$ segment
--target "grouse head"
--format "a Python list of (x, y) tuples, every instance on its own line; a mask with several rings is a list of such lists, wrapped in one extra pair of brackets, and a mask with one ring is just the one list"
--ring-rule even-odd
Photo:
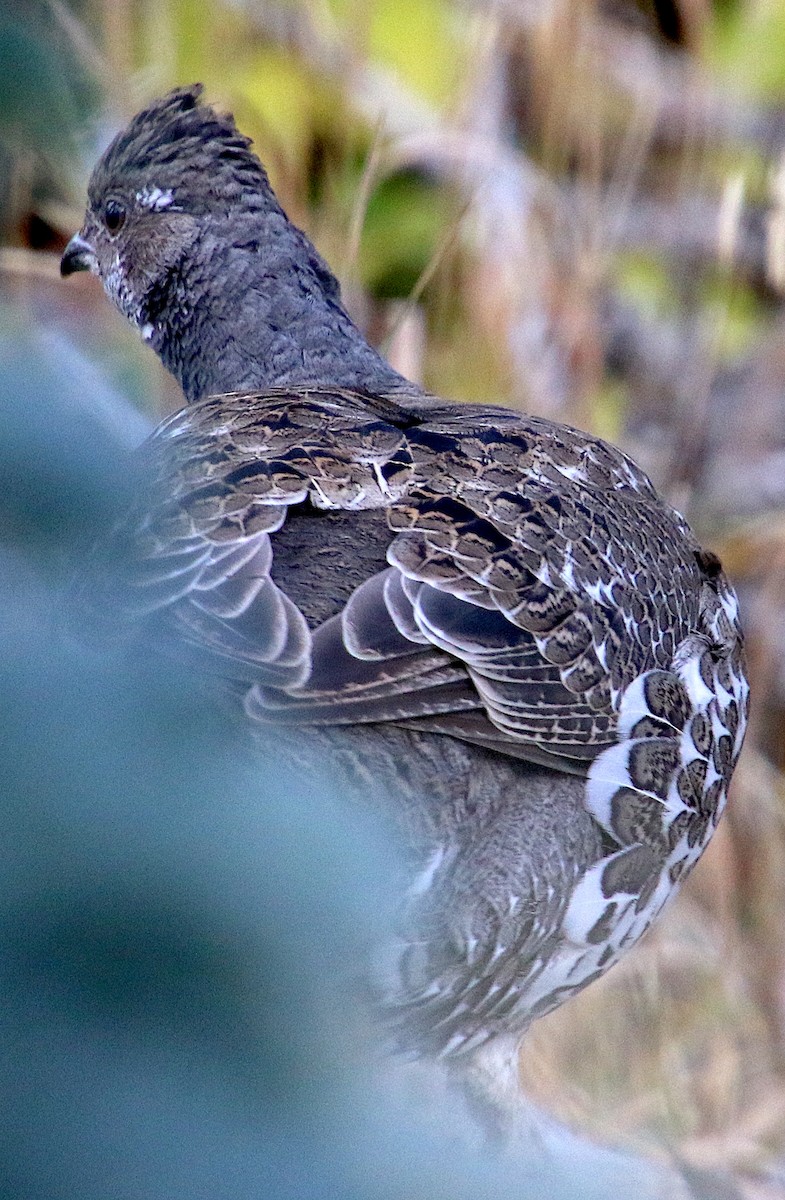
[(138, 113), (125, 130), (115, 137), (94, 170), (88, 188), (88, 207), (83, 227), (68, 244), (60, 265), (63, 276), (87, 269), (99, 276), (108, 294), (123, 314), (142, 329), (150, 318), (149, 305), (187, 255), (194, 253), (196, 243), (212, 215), (226, 214), (228, 208), (272, 197), (264, 170), (249, 148), (249, 141), (238, 133), (231, 117), (220, 115), (200, 102), (201, 84), (176, 90)]
[[(86, 221), (63, 252), (62, 275), (86, 269), (97, 275), (114, 304), (132, 322), (182, 384), (188, 400), (212, 392), (295, 382), (317, 382), (332, 361), (357, 365), (371, 354), (340, 304), (338, 283), (307, 237), (287, 219), (272, 190), (265, 171), (231, 116), (220, 113), (201, 101), (201, 84), (175, 90), (139, 112), (108, 147), (90, 177)], [(346, 382), (361, 381), (369, 373), (367, 363), (363, 373), (358, 367)]]

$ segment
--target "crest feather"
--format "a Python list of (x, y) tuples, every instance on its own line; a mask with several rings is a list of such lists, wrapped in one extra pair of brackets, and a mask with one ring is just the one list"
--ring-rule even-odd
[(232, 115), (221, 113), (202, 102), (203, 84), (196, 83), (172, 91), (143, 108), (112, 141), (94, 170), (89, 189), (91, 202), (96, 203), (111, 189), (154, 187), (160, 190), (185, 190), (189, 198), (195, 202), (213, 192), (216, 174), (234, 181), (242, 189), (257, 193), (269, 188), (266, 172), (251, 148), (251, 140), (239, 132)]

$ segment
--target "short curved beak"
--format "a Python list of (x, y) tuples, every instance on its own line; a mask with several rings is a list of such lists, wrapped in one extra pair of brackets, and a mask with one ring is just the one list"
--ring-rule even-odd
[(97, 271), (97, 260), (94, 248), (80, 233), (76, 233), (69, 241), (63, 253), (60, 264), (60, 270), (61, 276), (66, 277), (76, 272), (86, 270)]

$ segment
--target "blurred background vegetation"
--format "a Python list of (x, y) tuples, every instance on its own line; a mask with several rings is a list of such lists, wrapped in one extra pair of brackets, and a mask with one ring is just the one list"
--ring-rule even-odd
[[(112, 133), (146, 100), (176, 84), (202, 79), (210, 99), (231, 108), (255, 145), (290, 216), (308, 230), (341, 279), (349, 309), (399, 369), (448, 397), (505, 403), (592, 430), (628, 448), (725, 563), (741, 593), (754, 689), (751, 728), (727, 817), (685, 893), (625, 964), (533, 1030), (522, 1050), (522, 1075), (531, 1095), (598, 1137), (680, 1163), (698, 1195), (712, 1195), (704, 1171), (724, 1169), (729, 1195), (785, 1195), (785, 4), (780, 0), (65, 0), (8, 0), (0, 8), (0, 427), (4, 428), (0, 509), (9, 643), (28, 647), (8, 668), (9, 704), (40, 657), (41, 600), (79, 525), (100, 524), (104, 488), (113, 484), (114, 447), (136, 443), (149, 423), (180, 403), (176, 387), (88, 278), (58, 281), (58, 253), (80, 223), (88, 171)], [(58, 861), (96, 833), (90, 812), (69, 806), (67, 756), (39, 791), (49, 797), (33, 823)], [(111, 929), (82, 915), (70, 931), (37, 930), (39, 952), (63, 936), (79, 962), (113, 941)], [(175, 703), (146, 678), (133, 703), (155, 713)], [(29, 703), (36, 717), (70, 671), (46, 658), (50, 690)], [(67, 717), (68, 741), (93, 761), (84, 722)], [(53, 753), (49, 726), (34, 723), (33, 746)], [(139, 843), (149, 848), (169, 825), (152, 823)], [(223, 972), (223, 948), (207, 947), (216, 980)], [(72, 682), (56, 703), (83, 705)], [(113, 759), (114, 795), (127, 768)], [(159, 787), (160, 806), (171, 804), (168, 778)], [(87, 672), (79, 687), (104, 691)], [(35, 1195), (61, 1195), (51, 1181)], [(149, 794), (140, 812), (158, 811)]]

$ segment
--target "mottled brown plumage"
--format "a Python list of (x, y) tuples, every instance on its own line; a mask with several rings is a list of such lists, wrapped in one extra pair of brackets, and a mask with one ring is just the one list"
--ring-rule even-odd
[[(308, 293), (267, 271), (264, 212), (274, 212), (272, 243), (280, 258), (280, 210), (257, 204), (259, 236), (236, 260), (219, 253), (214, 268), (238, 274), (157, 318), (152, 344), (171, 362), (168, 344), (194, 323), (185, 380), (219, 380), (225, 392), (208, 396), (196, 387), (190, 405), (161, 425), (140, 453), (144, 483), (84, 577), (89, 601), (126, 622), (152, 620), (244, 691), (245, 712), (257, 728), (301, 740), (341, 765), (372, 803), (397, 822), (411, 848), (412, 876), (397, 941), (378, 980), (384, 1003), (404, 1042), (448, 1054), (463, 1053), (491, 1038), (516, 1034), (608, 968), (641, 934), (699, 856), (721, 813), (744, 733), (747, 699), (736, 599), (715, 558), (699, 547), (683, 518), (658, 497), (646, 476), (620, 450), (572, 429), (502, 409), (444, 403), (400, 379), (367, 345), (340, 306), (335, 281), (319, 290), (312, 249), (302, 265)], [(187, 137), (177, 153), (169, 100), (141, 115), (121, 146), (163, 143), (150, 158), (175, 173), (149, 179), (142, 221), (150, 220), (152, 195), (197, 223), (177, 268), (179, 280), (193, 279), (192, 254), (206, 275), (227, 210), (207, 202), (188, 210), (189, 153), (207, 154), (187, 93)], [(271, 318), (280, 287), (284, 310), (298, 313), (294, 335)], [(91, 192), (95, 211), (101, 207), (100, 180), (113, 169), (111, 148)], [(249, 311), (244, 281), (252, 276), (265, 303)], [(145, 335), (149, 304), (141, 295), (130, 304)], [(305, 238), (297, 230), (287, 251), (294, 262)]]
[[(521, 1026), (609, 966), (641, 933), (703, 848), (721, 812), (744, 727), (746, 695), (735, 601), (723, 575), (698, 546), (682, 518), (659, 499), (646, 478), (622, 452), (576, 431), (505, 410), (443, 404), (429, 398), (391, 399), (334, 388), (215, 396), (184, 409), (160, 427), (143, 451), (149, 481), (120, 531), (131, 551), (105, 605), (138, 616), (158, 611), (177, 638), (210, 653), (223, 674), (250, 685), (244, 705), (255, 722), (334, 730), (333, 745), (390, 776), (390, 758), (420, 756), (426, 735), (441, 748), (442, 763), (428, 762), (428, 788), (440, 771), (488, 771), (513, 811), (515, 785), (537, 794), (542, 805), (566, 795), (597, 824), (594, 837), (581, 825), (577, 856), (561, 846), (561, 895), (530, 902), (529, 913), (504, 912), (513, 897), (547, 879), (556, 850), (526, 843), (538, 824), (530, 812), (515, 872), (508, 861), (516, 839), (498, 845), (486, 869), (508, 880), (482, 944), (469, 916), (464, 933), (421, 946), (415, 985), (411, 964), (391, 986), (397, 1006), (419, 1005), (418, 1021), (442, 1014), (420, 1037), (442, 1050), (476, 1042), (512, 1016)], [(459, 877), (471, 904), (484, 903), (461, 849), (467, 830), (458, 823), (447, 840), (429, 840), (432, 817), (418, 823), (412, 796), (400, 803), (419, 849), (432, 863), (434, 893), (416, 904), (415, 941), (430, 924), (440, 885), (452, 892)], [(288, 572), (275, 564), (278, 542), (284, 559), (305, 563), (294, 603)], [(362, 552), (365, 578), (357, 579), (352, 533), (367, 526), (371, 534)], [(451, 738), (472, 749), (461, 753), (446, 746)], [(479, 999), (492, 988), (493, 1012)]]

